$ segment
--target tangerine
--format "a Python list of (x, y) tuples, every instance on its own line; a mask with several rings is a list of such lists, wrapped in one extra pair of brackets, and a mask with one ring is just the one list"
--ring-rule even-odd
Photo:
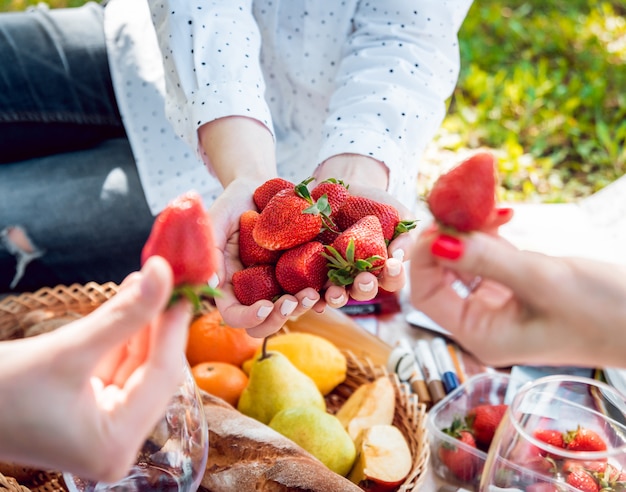
[(196, 383), (199, 388), (213, 395), (222, 399), (235, 407), (242, 392), (248, 383), (248, 376), (238, 367), (232, 364), (224, 362), (203, 362), (192, 367), (191, 370)]
[(202, 314), (191, 323), (189, 330), (186, 354), (190, 367), (203, 362), (226, 362), (240, 367), (244, 361), (252, 357), (261, 346), (264, 339), (251, 337), (244, 329), (232, 327), (225, 323), (219, 311), (215, 309), (207, 313)]

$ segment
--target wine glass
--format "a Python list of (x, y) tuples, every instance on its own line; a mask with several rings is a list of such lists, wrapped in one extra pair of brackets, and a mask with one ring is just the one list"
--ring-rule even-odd
[(200, 395), (189, 366), (185, 359), (184, 368), (184, 379), (169, 403), (164, 416), (155, 427), (140, 451), (135, 464), (124, 478), (114, 483), (96, 482), (82, 479), (72, 474), (64, 473), (63, 478), (70, 492), (133, 492), (157, 490), (167, 492), (194, 492), (198, 489), (204, 473), (208, 454), (208, 434), (207, 423)]
[(517, 392), (495, 435), (490, 447), (480, 483), (480, 492), (502, 491), (559, 492), (626, 490), (626, 397), (613, 387), (594, 379), (572, 376), (547, 376), (526, 384)]

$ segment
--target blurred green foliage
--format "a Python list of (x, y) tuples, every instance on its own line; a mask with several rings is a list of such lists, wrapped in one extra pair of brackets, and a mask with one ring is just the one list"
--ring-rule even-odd
[(0, 11), (14, 11), (23, 10), (30, 6), (36, 5), (40, 3), (45, 3), (54, 8), (71, 7), (76, 7), (84, 4), (87, 0), (45, 0), (47, 1), (39, 0), (0, 0)]
[(595, 192), (626, 172), (626, 4), (621, 1), (581, 0), (510, 0), (481, 0), (474, 3), (460, 31), (462, 67), (460, 79), (440, 135), (439, 143), (451, 149), (483, 146), (499, 149), (501, 174), (506, 200), (554, 202), (567, 201)]
[[(618, 0), (475, 0), (460, 31), (462, 70), (457, 88), (451, 100), (449, 113), (437, 138), (438, 146), (451, 150), (482, 147), (497, 149), (504, 199), (510, 201), (563, 202), (590, 195), (626, 172), (626, 2)], [(0, 0), (0, 11), (23, 9), (39, 0)], [(47, 0), (52, 7), (78, 6), (86, 0)]]

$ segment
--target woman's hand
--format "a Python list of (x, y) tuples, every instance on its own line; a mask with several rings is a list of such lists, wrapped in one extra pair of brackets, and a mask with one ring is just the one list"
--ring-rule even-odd
[[(551, 257), (538, 253), (518, 250), (503, 239), (492, 234), (476, 233), (460, 237), (442, 235), (438, 230), (431, 230), (420, 237), (413, 252), (410, 271), (412, 304), (450, 332), (459, 343), (486, 363), (497, 366), (522, 364), (597, 366), (624, 366), (626, 314), (626, 267), (580, 258)], [(477, 288), (466, 298), (458, 296), (455, 284), (460, 279), (482, 278)]]
[[(414, 220), (412, 212), (386, 191), (388, 184), (388, 171), (384, 164), (371, 158), (359, 155), (347, 154), (342, 154), (327, 160), (317, 169), (314, 175), (317, 183), (329, 178), (341, 179), (349, 186), (349, 190), (352, 195), (361, 196), (394, 206), (398, 211), (402, 220)], [(380, 275), (376, 276), (367, 272), (360, 273), (348, 289), (332, 285), (328, 287), (325, 293), (326, 302), (333, 307), (341, 307), (347, 302), (349, 297), (362, 301), (371, 300), (377, 295), (379, 286), (390, 292), (396, 292), (403, 288), (406, 282), (406, 274), (403, 263), (408, 260), (413, 247), (417, 228), (402, 234), (388, 244), (388, 258)]]
[(256, 208), (252, 199), (253, 192), (262, 182), (245, 179), (236, 179), (230, 183), (209, 209), (214, 229), (217, 252), (220, 296), (215, 298), (215, 303), (225, 322), (232, 326), (246, 329), (250, 335), (257, 337), (267, 336), (278, 331), (289, 317), (303, 314), (320, 302), (320, 294), (312, 288), (302, 290), (295, 295), (285, 294), (274, 302), (267, 300), (260, 300), (249, 306), (241, 304), (235, 296), (232, 281), (232, 274), (244, 268), (239, 258), (239, 218), (243, 212)]
[(192, 308), (184, 301), (165, 310), (172, 291), (173, 277), (171, 268), (161, 257), (153, 257), (148, 260), (142, 270), (128, 277), (116, 295), (90, 314), (54, 331), (34, 337), (0, 343), (0, 391), (2, 395), (0, 431), (0, 459), (46, 469), (63, 470), (96, 480), (114, 481), (123, 477), (131, 467), (141, 446), (161, 417), (183, 376), (184, 354)]

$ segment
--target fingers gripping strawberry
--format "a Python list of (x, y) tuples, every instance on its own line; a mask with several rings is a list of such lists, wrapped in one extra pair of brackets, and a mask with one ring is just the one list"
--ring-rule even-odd
[(142, 250), (141, 257), (142, 266), (150, 256), (161, 256), (170, 263), (174, 276), (174, 291), (172, 297), (172, 302), (182, 296), (188, 297), (197, 309), (201, 297), (219, 295), (219, 291), (206, 284), (216, 271), (215, 246), (213, 231), (209, 215), (205, 211), (201, 198), (196, 192), (190, 191), (176, 198), (157, 216), (149, 236)]

